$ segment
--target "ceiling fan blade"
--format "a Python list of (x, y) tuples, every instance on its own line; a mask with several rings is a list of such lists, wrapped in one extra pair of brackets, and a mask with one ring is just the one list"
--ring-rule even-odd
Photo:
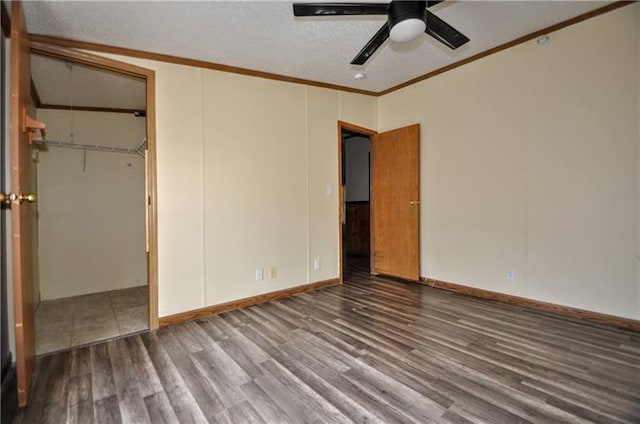
[(388, 4), (382, 3), (293, 3), (294, 16), (325, 16), (348, 15), (386, 15), (388, 10)]
[(388, 23), (385, 23), (358, 54), (350, 63), (353, 65), (361, 65), (365, 63), (386, 40), (389, 36), (389, 28)]
[(438, 40), (452, 49), (456, 49), (469, 41), (467, 37), (432, 13), (427, 10), (426, 13), (426, 33)]

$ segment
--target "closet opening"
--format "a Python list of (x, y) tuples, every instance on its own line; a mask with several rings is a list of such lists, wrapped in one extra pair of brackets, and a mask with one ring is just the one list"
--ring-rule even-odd
[(38, 197), (34, 237), (35, 250), (34, 279), (39, 300), (35, 315), (36, 355), (46, 354), (150, 329), (149, 256), (149, 183), (147, 101), (146, 80), (140, 77), (82, 63), (69, 58), (51, 56), (31, 51), (31, 70), (32, 116), (46, 124), (46, 140), (38, 143), (33, 155)]
[(371, 139), (375, 132), (346, 123), (339, 122), (341, 177), (341, 233), (342, 273), (361, 272), (370, 273), (373, 248), (371, 228), (371, 182), (370, 173)]

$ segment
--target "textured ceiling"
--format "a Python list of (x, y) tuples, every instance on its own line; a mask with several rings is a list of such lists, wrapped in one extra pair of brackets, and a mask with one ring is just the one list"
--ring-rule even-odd
[[(247, 1), (152, 2), (148, 1), (127, 2), (77, 1), (35, 1), (24, 3), (28, 27), (30, 33), (67, 38), (178, 56), (373, 91), (381, 91), (498, 45), (603, 6), (611, 2), (565, 1), (501, 1), (497, 2), (469, 1), (461, 2), (447, 1), (429, 9), (469, 37), (472, 41), (454, 52), (426, 35), (404, 44), (387, 41), (363, 67), (348, 64), (387, 18), (383, 16), (293, 18), (291, 2)], [(352, 78), (355, 72), (366, 72), (366, 78), (359, 80)]]
[(71, 65), (64, 61), (45, 56), (32, 54), (31, 59), (31, 75), (41, 103), (51, 105), (80, 106), (145, 110), (145, 82), (139, 79), (77, 64)]

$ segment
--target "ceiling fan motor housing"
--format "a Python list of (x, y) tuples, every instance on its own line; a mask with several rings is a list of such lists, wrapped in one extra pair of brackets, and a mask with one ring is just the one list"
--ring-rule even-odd
[[(426, 1), (393, 1), (389, 4), (388, 15), (388, 19), (391, 39), (395, 41), (408, 41), (414, 38), (426, 28), (425, 14), (426, 6)], [(402, 23), (402, 25), (396, 26)]]
[[(397, 42), (407, 42), (425, 33), (452, 49), (456, 49), (469, 41), (467, 37), (429, 11), (428, 8), (443, 2), (444, 0), (424, 0), (420, 1), (392, 1), (388, 4), (379, 2), (367, 3), (293, 3), (294, 17), (310, 16), (367, 15), (387, 15), (388, 19), (351, 62), (352, 65), (363, 65), (387, 39)], [(427, 19), (430, 23), (427, 28)]]

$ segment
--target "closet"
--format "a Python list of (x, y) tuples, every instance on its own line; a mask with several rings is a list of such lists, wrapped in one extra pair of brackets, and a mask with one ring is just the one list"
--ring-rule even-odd
[(145, 81), (140, 79), (49, 57), (33, 54), (31, 58), (33, 108), (39, 121), (46, 123), (47, 140), (40, 143), (34, 155), (38, 191), (36, 240), (38, 259), (34, 265), (40, 301), (36, 310), (36, 354), (40, 355), (148, 329), (148, 295), (145, 186), (146, 150)]

